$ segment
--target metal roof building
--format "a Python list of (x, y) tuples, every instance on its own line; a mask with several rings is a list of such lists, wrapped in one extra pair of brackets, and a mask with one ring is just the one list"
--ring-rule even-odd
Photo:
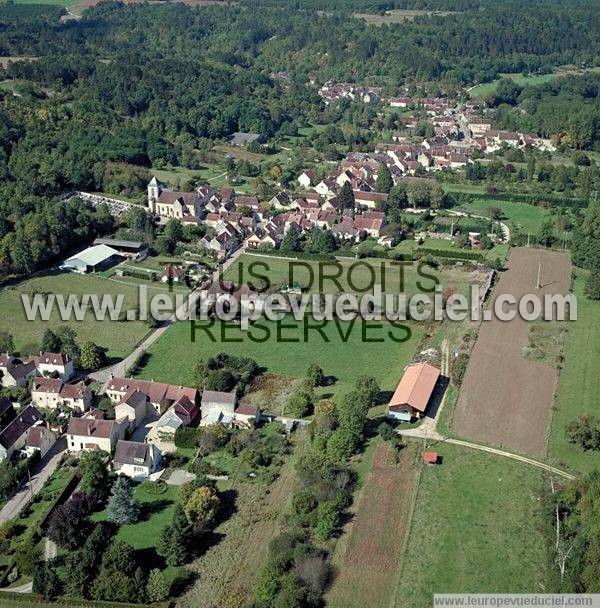
[(106, 268), (119, 262), (122, 258), (118, 251), (104, 244), (99, 244), (88, 248), (78, 253), (64, 261), (60, 266), (61, 270), (83, 273), (92, 272)]

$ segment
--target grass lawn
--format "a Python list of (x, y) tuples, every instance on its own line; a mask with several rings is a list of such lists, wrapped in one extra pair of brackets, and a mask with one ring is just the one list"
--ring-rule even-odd
[[(274, 256), (255, 255), (246, 253), (237, 260), (225, 273), (225, 278), (240, 283), (252, 282), (259, 289), (264, 288), (265, 282), (258, 275), (268, 276), (271, 285), (280, 285), (297, 284), (311, 293), (334, 293), (345, 292), (362, 293), (373, 290), (373, 284), (381, 284), (383, 293), (394, 293), (405, 292), (410, 295), (422, 290), (417, 284), (428, 290), (434, 287), (434, 281), (418, 275), (418, 263), (404, 264), (402, 267), (396, 263), (382, 259), (340, 259), (335, 262), (318, 262), (302, 260), (294, 261)], [(462, 268), (446, 268), (443, 272), (429, 268), (424, 271), (435, 275), (441, 283), (443, 288), (467, 293), (468, 272)], [(330, 276), (335, 275), (337, 268), (342, 269), (338, 279), (339, 287)], [(249, 266), (253, 262), (255, 276), (251, 276)], [(319, 285), (319, 276), (323, 278), (322, 285)], [(404, 241), (409, 247), (414, 242)]]
[(485, 190), (484, 186), (479, 184), (467, 183), (442, 183), (441, 185), (445, 193), (446, 192), (463, 192), (475, 194), (484, 194)]
[(450, 11), (432, 11), (417, 9), (394, 9), (387, 11), (383, 14), (355, 13), (352, 16), (358, 19), (362, 19), (367, 23), (372, 25), (379, 26), (386, 24), (402, 23), (406, 21), (412, 21), (418, 16), (436, 14), (434, 15), (443, 16), (454, 14)]
[[(509, 78), (518, 85), (523, 86), (533, 86), (543, 84), (551, 81), (562, 76), (566, 76), (570, 74), (580, 74), (586, 71), (598, 71), (600, 68), (591, 68), (590, 70), (572, 69), (560, 69), (555, 72), (556, 73), (533, 75), (513, 74), (502, 74), (502, 77)], [(471, 97), (482, 97), (496, 91), (499, 79), (478, 85), (472, 88), (469, 92)]]
[(14, 336), (17, 351), (26, 344), (39, 343), (46, 329), (55, 330), (62, 325), (68, 325), (76, 331), (80, 343), (90, 340), (107, 349), (108, 358), (121, 358), (127, 355), (148, 331), (147, 323), (139, 321), (131, 321), (119, 322), (108, 319), (101, 321), (95, 319), (92, 310), (88, 310), (84, 320), (78, 321), (73, 318), (66, 323), (61, 320), (55, 305), (49, 321), (39, 320), (27, 321), (21, 299), (21, 294), (63, 294), (66, 300), (70, 294), (99, 294), (124, 295), (123, 304), (125, 308), (134, 308), (137, 301), (137, 286), (105, 279), (97, 275), (80, 275), (72, 273), (47, 272), (0, 291), (0, 330), (5, 330)]
[(550, 215), (549, 210), (544, 208), (531, 205), (524, 203), (519, 203), (508, 201), (502, 201), (476, 200), (461, 205), (456, 209), (469, 213), (480, 215), (487, 215), (487, 210), (491, 207), (497, 207), (502, 210), (503, 216), (503, 221), (513, 222), (515, 224), (520, 224), (524, 229), (533, 233), (539, 232), (541, 225)]
[[(237, 325), (216, 323), (210, 329), (217, 341), (212, 341), (204, 331), (197, 329), (195, 342), (191, 342), (191, 325), (186, 322), (177, 323), (161, 336), (147, 352), (149, 361), (141, 373), (141, 377), (191, 386), (194, 380), (193, 369), (199, 358), (205, 359), (223, 352), (253, 358), (269, 372), (286, 376), (303, 377), (312, 362), (321, 365), (326, 375), (336, 377), (337, 381), (331, 386), (320, 389), (324, 393), (339, 394), (350, 390), (354, 381), (362, 375), (373, 375), (385, 391), (395, 387), (405, 365), (410, 362), (415, 347), (424, 332), (423, 326), (412, 323), (408, 326), (412, 333), (411, 339), (402, 343), (393, 342), (387, 335), (388, 330), (400, 339), (407, 335), (401, 328), (394, 328), (386, 323), (380, 328), (370, 324), (365, 331), (369, 340), (382, 340), (378, 342), (363, 342), (363, 330), (359, 320), (354, 324), (329, 322), (322, 328), (323, 336), (315, 329), (308, 330), (305, 342), (303, 323), (288, 317), (280, 327), (279, 336), (276, 322), (263, 318), (250, 328), (250, 334), (264, 340), (266, 332), (270, 332), (268, 339), (260, 344), (251, 340), (248, 333), (243, 331)], [(346, 344), (342, 340), (339, 331), (348, 335)], [(222, 341), (222, 330), (228, 342)], [(314, 327), (315, 321), (308, 319)]]
[[(140, 506), (141, 516), (138, 523), (120, 526), (116, 537), (130, 544), (136, 549), (146, 549), (156, 547), (160, 535), (165, 526), (171, 523), (176, 504), (177, 492), (178, 488), (170, 485), (164, 494), (157, 495), (151, 494), (144, 490), (139, 484), (134, 491), (134, 497)], [(106, 510), (93, 514), (92, 519), (96, 521), (106, 520)]]
[(587, 472), (600, 465), (600, 457), (597, 452), (586, 452), (568, 441), (565, 432), (565, 426), (579, 415), (585, 414), (600, 417), (600, 375), (598, 371), (600, 367), (600, 302), (589, 300), (583, 294), (585, 278), (584, 272), (579, 270), (574, 289), (578, 305), (578, 320), (567, 323), (563, 368), (559, 377), (559, 383), (554, 405), (548, 446), (549, 455), (575, 472)]
[(546, 581), (544, 540), (539, 530), (540, 518), (538, 497), (543, 481), (537, 469), (493, 455), (448, 444), (437, 444), (435, 448), (443, 458), (443, 464), (433, 467), (423, 467), (406, 551), (402, 561), (395, 603), (396, 607), (430, 608), (433, 593), (472, 592), (490, 593), (542, 591)]
[(153, 167), (150, 172), (160, 181), (168, 184), (175, 188), (179, 188), (186, 182), (198, 180), (209, 182), (214, 188), (219, 188), (227, 184), (226, 173), (224, 169), (218, 165), (205, 164), (201, 169), (196, 170), (183, 167), (174, 167), (166, 169), (161, 169)]

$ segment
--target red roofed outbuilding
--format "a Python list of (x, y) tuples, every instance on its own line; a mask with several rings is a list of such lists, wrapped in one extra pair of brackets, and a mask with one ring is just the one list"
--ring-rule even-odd
[(388, 417), (401, 421), (410, 421), (413, 417), (420, 418), (424, 413), (433, 393), (441, 372), (437, 367), (425, 362), (408, 365), (388, 405)]

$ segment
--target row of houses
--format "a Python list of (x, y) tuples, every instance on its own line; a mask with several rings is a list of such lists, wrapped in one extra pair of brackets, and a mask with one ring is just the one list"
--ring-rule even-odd
[(59, 378), (62, 382), (67, 382), (76, 375), (75, 363), (68, 354), (44, 352), (25, 361), (9, 353), (0, 353), (0, 383), (2, 387), (25, 387), (30, 379), (37, 376)]
[[(288, 231), (294, 227), (302, 232), (317, 229), (328, 228), (341, 238), (358, 240), (367, 236), (379, 237), (385, 222), (385, 214), (374, 210), (378, 203), (387, 200), (387, 194), (373, 192), (374, 181), (372, 176), (360, 183), (360, 179), (346, 171), (339, 179), (315, 184), (317, 188), (293, 194), (282, 191), (262, 205), (256, 197), (239, 195), (230, 187), (215, 191), (207, 185), (202, 186), (192, 193), (176, 193), (166, 189), (154, 178), (148, 186), (148, 200), (151, 211), (166, 219), (175, 217), (184, 223), (188, 222), (206, 226), (209, 230), (198, 244), (217, 257), (225, 256), (242, 244), (251, 248), (267, 247), (276, 248)], [(342, 209), (338, 193), (343, 183), (351, 178), (358, 187), (354, 190), (356, 209)]]
[[(160, 467), (163, 451), (171, 446), (176, 430), (198, 421), (200, 426), (217, 425), (251, 427), (260, 416), (260, 411), (257, 407), (238, 403), (236, 392), (203, 391), (202, 395), (197, 389), (147, 380), (127, 378), (111, 378), (106, 387), (105, 395), (111, 400), (114, 410), (114, 419), (106, 420), (102, 411), (90, 409), (81, 416), (71, 416), (66, 432), (67, 447), (72, 453), (90, 450), (102, 450), (112, 455), (113, 470), (137, 480), (146, 478)], [(149, 431), (142, 440), (132, 440), (132, 435), (149, 420), (153, 420)]]

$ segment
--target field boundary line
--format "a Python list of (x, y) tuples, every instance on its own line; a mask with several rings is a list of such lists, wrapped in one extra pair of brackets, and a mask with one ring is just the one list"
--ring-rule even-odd
[(421, 458), (419, 458), (420, 450), (418, 450), (414, 457), (417, 458), (418, 466), (417, 476), (415, 482), (415, 487), (411, 501), (408, 517), (408, 525), (404, 537), (398, 566), (393, 587), (393, 593), (390, 599), (390, 604), (389, 608), (395, 608), (396, 604), (397, 594), (401, 579), (408, 547), (409, 541), (414, 529), (413, 518), (419, 493), (420, 492), (421, 476), (423, 468), (423, 463)]

